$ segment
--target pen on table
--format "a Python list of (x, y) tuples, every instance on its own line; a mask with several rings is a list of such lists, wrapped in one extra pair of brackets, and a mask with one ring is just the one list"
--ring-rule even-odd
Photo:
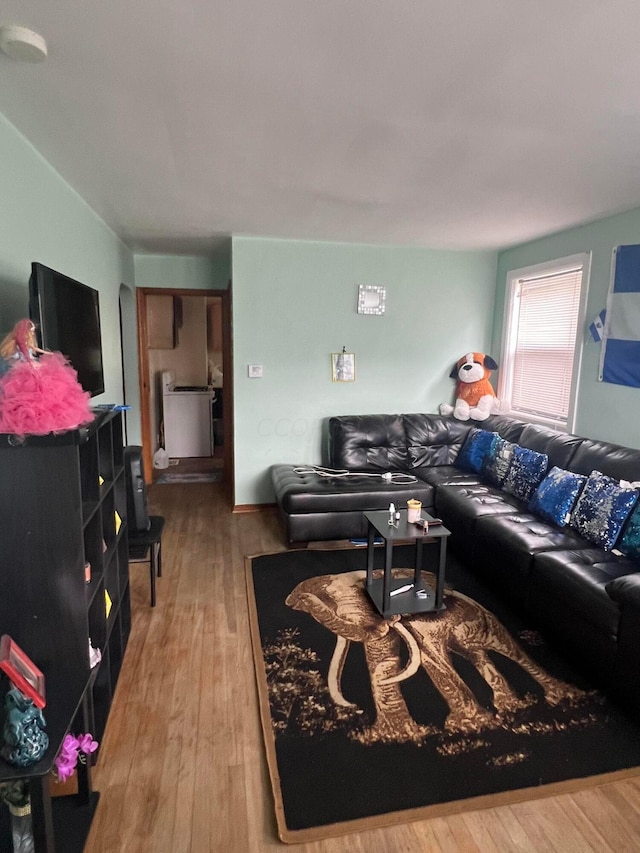
[(410, 590), (413, 586), (413, 584), (408, 584), (401, 587), (391, 591), (389, 594), (392, 596), (400, 594)]

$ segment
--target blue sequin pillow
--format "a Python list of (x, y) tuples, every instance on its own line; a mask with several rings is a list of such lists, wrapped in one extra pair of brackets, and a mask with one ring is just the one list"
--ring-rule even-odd
[(587, 479), (584, 475), (576, 474), (554, 466), (537, 488), (530, 500), (528, 507), (530, 511), (560, 527), (566, 526), (575, 503)]
[(502, 486), (508, 472), (511, 462), (515, 445), (499, 436), (484, 460), (482, 472), (483, 477), (490, 483), (495, 486)]
[(636, 505), (631, 514), (617, 547), (624, 555), (635, 561), (640, 561), (640, 500)]
[(514, 449), (511, 463), (503, 485), (505, 491), (524, 501), (529, 501), (532, 495), (546, 474), (548, 463), (548, 456), (533, 450), (516, 445)]
[(638, 499), (638, 490), (620, 486), (618, 482), (610, 477), (595, 470), (590, 473), (583, 491), (576, 504), (569, 523), (586, 539), (607, 550), (613, 548), (623, 525)]
[(454, 464), (458, 468), (480, 474), (486, 456), (490, 453), (493, 445), (499, 437), (497, 433), (474, 428), (467, 435), (466, 439), (459, 452)]

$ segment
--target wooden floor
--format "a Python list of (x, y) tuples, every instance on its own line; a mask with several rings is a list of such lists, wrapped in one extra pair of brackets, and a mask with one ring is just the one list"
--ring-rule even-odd
[(207, 457), (179, 458), (170, 460), (170, 464), (168, 469), (160, 469), (154, 468), (152, 474), (154, 482), (160, 477), (168, 471), (184, 474), (193, 473), (208, 473), (222, 469), (224, 465), (223, 452), (223, 447), (215, 447), (213, 456)]
[[(284, 549), (273, 511), (234, 515), (224, 506), (221, 483), (154, 486), (149, 493), (151, 512), (165, 516), (163, 577), (158, 581), (158, 604), (150, 609), (148, 575), (144, 564), (132, 565), (133, 628), (93, 783), (102, 794), (84, 853), (251, 853), (287, 849), (277, 838), (259, 721), (248, 627), (244, 576), (244, 556)], [(507, 851), (557, 851), (561, 853), (640, 851), (640, 776), (575, 793), (352, 835), (306, 845), (292, 845), (287, 848), (308, 853), (434, 853)]]

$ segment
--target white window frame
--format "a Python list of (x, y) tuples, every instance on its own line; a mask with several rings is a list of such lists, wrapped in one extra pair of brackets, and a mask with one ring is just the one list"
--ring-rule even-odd
[[(583, 332), (585, 325), (591, 261), (591, 253), (586, 252), (507, 272), (507, 285), (505, 294), (504, 317), (498, 389), (498, 397), (501, 402), (501, 413), (520, 419), (549, 426), (560, 431), (574, 432), (576, 419), (577, 397), (580, 375), (583, 340)], [(521, 282), (529, 279), (561, 274), (580, 267), (583, 271), (580, 291), (568, 413), (566, 420), (556, 419), (524, 412), (512, 408), (511, 395), (514, 379), (513, 368), (518, 312), (518, 296)]]

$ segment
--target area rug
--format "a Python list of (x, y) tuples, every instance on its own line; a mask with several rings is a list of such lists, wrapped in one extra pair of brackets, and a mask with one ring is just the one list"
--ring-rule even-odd
[[(355, 550), (296, 551), (247, 559), (247, 586), (254, 659), (263, 731), (280, 839), (288, 843), (301, 842), (408, 821), (560, 793), (640, 772), (640, 728), (563, 661), (537, 632), (514, 616), (461, 565), (448, 561), (445, 612), (397, 617), (385, 622), (370, 603), (364, 589), (366, 552)], [(411, 577), (412, 547), (394, 548), (394, 576)], [(376, 571), (381, 570), (382, 548), (376, 554)]]
[(191, 483), (203, 483), (222, 482), (223, 478), (223, 471), (215, 471), (204, 473), (182, 473), (169, 471), (161, 475), (153, 483), (158, 484)]

